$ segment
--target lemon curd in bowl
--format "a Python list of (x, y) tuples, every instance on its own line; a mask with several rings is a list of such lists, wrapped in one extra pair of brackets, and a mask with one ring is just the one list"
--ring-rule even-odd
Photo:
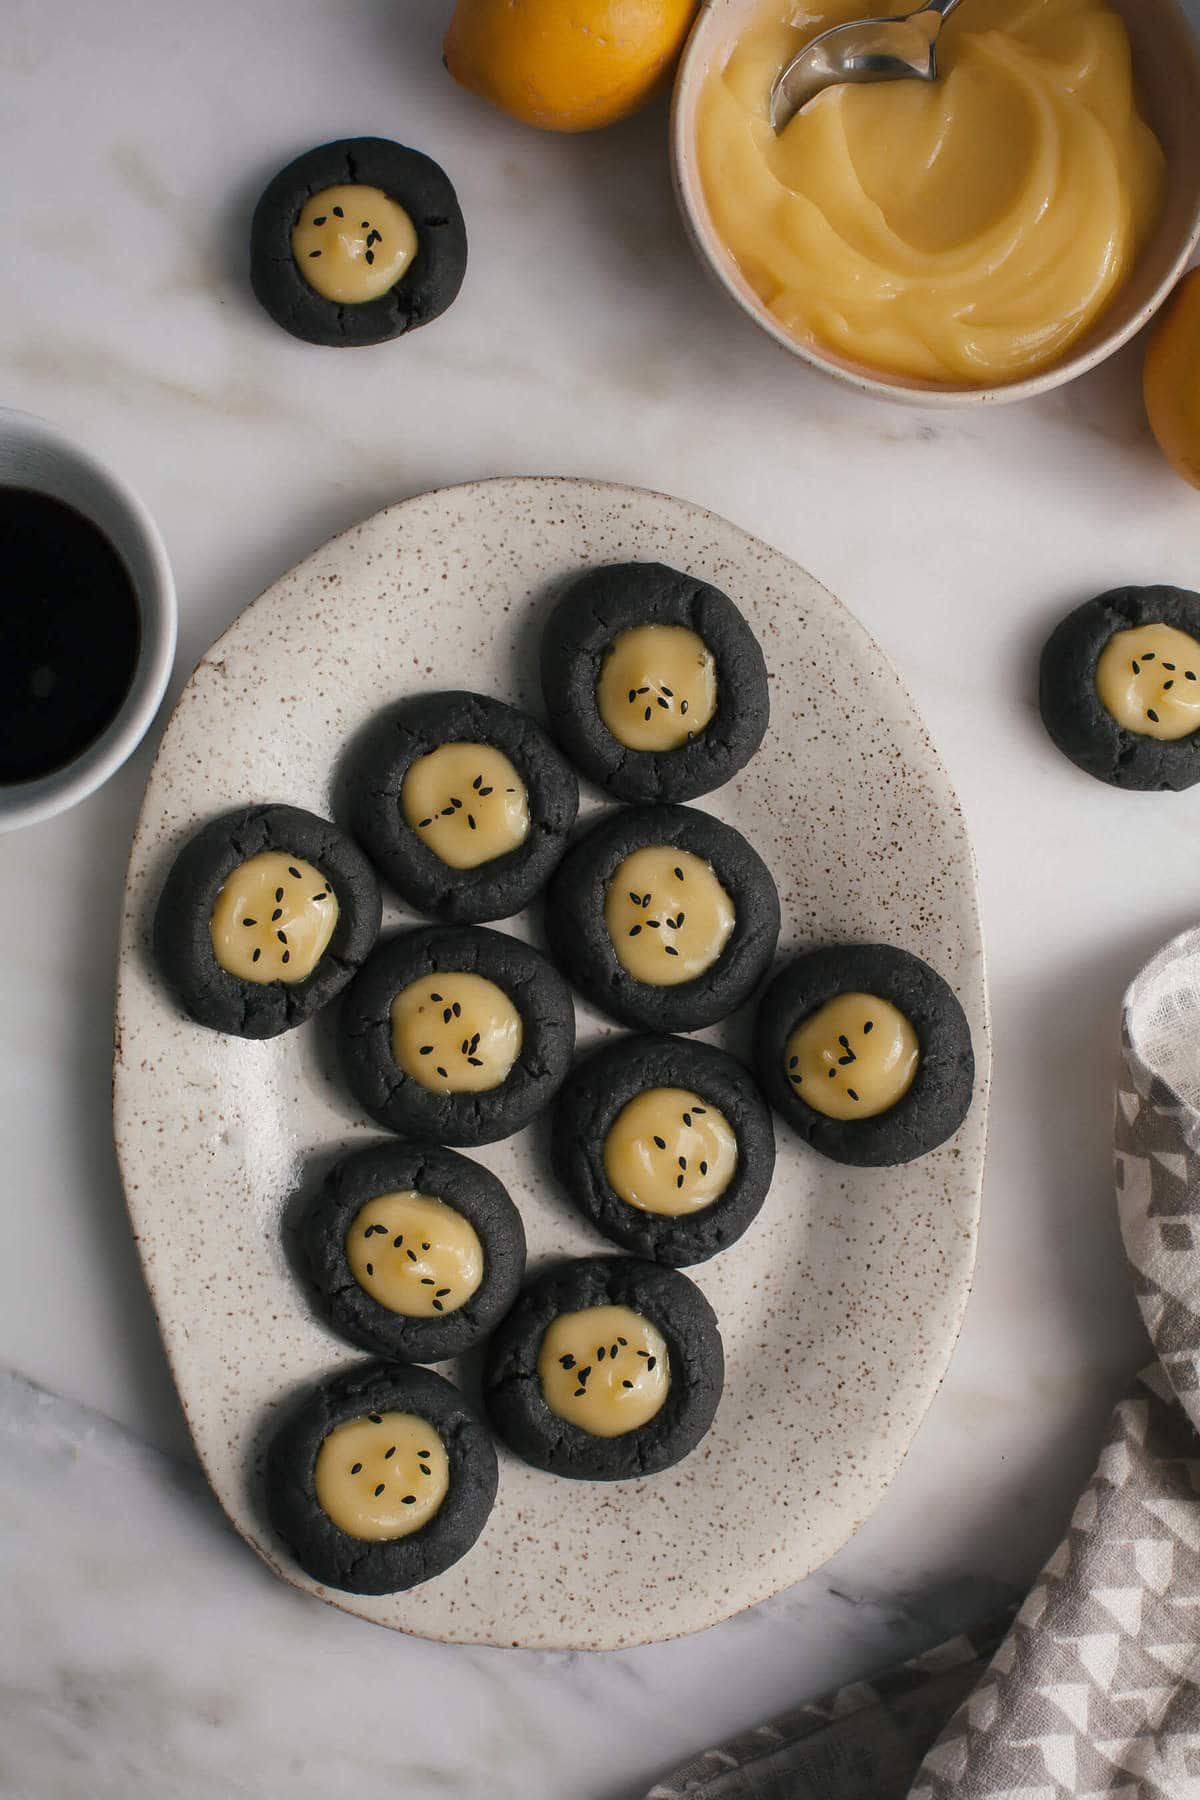
[(1167, 188), (1166, 158), (1139, 106), (1127, 25), (1107, 0), (971, 0), (945, 24), (939, 44), (940, 80), (834, 87), (813, 102), (776, 138), (769, 123), (769, 93), (778, 70), (818, 31), (869, 11), (860, 0), (766, 1), (750, 9), (729, 53), (710, 67), (696, 96), (695, 163), (712, 226), (743, 278), (789, 338), (861, 369), (937, 387), (993, 388), (1027, 379), (1060, 362), (1108, 310), (1159, 223)]

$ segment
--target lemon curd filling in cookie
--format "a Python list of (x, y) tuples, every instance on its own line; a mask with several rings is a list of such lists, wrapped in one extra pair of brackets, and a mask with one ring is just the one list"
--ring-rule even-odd
[(1096, 688), (1103, 705), (1119, 726), (1129, 732), (1163, 741), (1174, 741), (1189, 736), (1200, 727), (1200, 641), (1173, 627), (1158, 623), (1117, 632), (1106, 645), (1097, 663)]
[(439, 1093), (482, 1092), (497, 1088), (506, 1080), (520, 1054), (524, 1037), (521, 1015), (503, 988), (479, 975), (460, 972), (439, 973), (409, 984), (396, 995), (391, 1007), (391, 1047), (396, 1065), (422, 1087)]
[(376, 1543), (408, 1536), (429, 1522), (439, 1510), (449, 1489), (449, 1460), (440, 1435), (423, 1419), (414, 1414), (390, 1411), (359, 1416), (338, 1425), (324, 1438), (315, 1462), (314, 1484), (317, 1501), (334, 1525), (354, 1538)]
[(281, 852), (269, 851), (255, 855), (233, 870), (221, 887), (210, 920), (210, 936), (217, 963), (237, 979), (258, 984), (277, 982), (293, 984), (306, 980), (316, 968), (330, 943), (339, 916), (338, 902), (324, 875), (310, 863)]
[(602, 721), (618, 742), (636, 751), (662, 752), (678, 749), (705, 729), (712, 719), (717, 705), (716, 661), (702, 639), (692, 630), (672, 623), (635, 626), (618, 634), (604, 657), (597, 688), (597, 701)]
[(669, 1390), (670, 1372), (666, 1342), (650, 1320), (622, 1305), (603, 1305), (559, 1315), (546, 1330), (536, 1365), (543, 1398), (552, 1413), (596, 1437), (616, 1437), (645, 1425), (661, 1410)]
[(418, 252), (418, 238), (413, 222), (406, 210), (379, 188), (354, 183), (325, 188), (305, 202), (291, 234), (291, 250), (305, 282), (324, 298), (340, 304), (362, 304), (382, 297), (402, 278)]
[(784, 1052), (786, 1075), (793, 1092), (813, 1108), (831, 1119), (848, 1120), (872, 1118), (889, 1110), (902, 1099), (914, 1082), (920, 1059), (920, 1046), (911, 1022), (892, 1004), (873, 995), (853, 992), (837, 995), (796, 1026), (787, 1039)]
[(633, 978), (654, 986), (678, 985), (702, 974), (718, 960), (735, 926), (735, 905), (708, 862), (691, 853), (664, 844), (636, 850), (621, 861), (610, 881), (605, 898), (605, 921), (618, 961)]
[(357, 1212), (346, 1234), (345, 1247), (350, 1270), (361, 1287), (389, 1311), (416, 1319), (457, 1312), (478, 1290), (484, 1275), (484, 1251), (474, 1227), (452, 1205), (409, 1189), (374, 1196)]
[(606, 1135), (603, 1153), (604, 1170), (610, 1185), (623, 1201), (642, 1211), (674, 1218), (697, 1212), (714, 1203), (728, 1188), (738, 1167), (738, 1139), (723, 1112), (687, 1089), (656, 1086), (637, 1095), (621, 1109)]
[(406, 823), (446, 865), (459, 870), (471, 869), (518, 849), (528, 838), (530, 827), (528, 796), (524, 782), (507, 756), (489, 745), (450, 741), (411, 763), (401, 783), (401, 807)]

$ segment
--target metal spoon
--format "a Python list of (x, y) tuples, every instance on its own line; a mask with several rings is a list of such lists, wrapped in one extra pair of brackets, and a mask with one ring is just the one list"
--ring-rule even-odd
[(926, 0), (924, 7), (908, 16), (871, 18), (844, 23), (823, 32), (807, 44), (779, 75), (771, 92), (771, 122), (776, 134), (781, 133), (799, 110), (826, 88), (838, 84), (913, 79), (931, 82), (937, 79), (936, 45), (942, 24), (961, 0)]

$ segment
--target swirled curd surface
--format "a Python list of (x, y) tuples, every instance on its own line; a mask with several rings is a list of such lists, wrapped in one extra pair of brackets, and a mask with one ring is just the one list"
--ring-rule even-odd
[(768, 122), (768, 96), (777, 71), (819, 30), (870, 11), (858, 0), (820, 0), (809, 6), (769, 0), (751, 18), (725, 65), (710, 72), (697, 103), (697, 151), (704, 194), (714, 225), (747, 281), (790, 333), (870, 369), (943, 384), (988, 385), (1021, 379), (1059, 360), (1108, 306), (1157, 222), (1164, 195), (1165, 165), (1160, 145), (1138, 110), (1127, 28), (1106, 0), (972, 0), (945, 24), (938, 48), (940, 80), (836, 87), (816, 98), (777, 139)]

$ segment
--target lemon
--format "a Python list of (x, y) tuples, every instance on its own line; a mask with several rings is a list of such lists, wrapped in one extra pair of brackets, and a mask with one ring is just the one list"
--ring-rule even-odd
[(1151, 428), (1167, 461), (1183, 479), (1200, 489), (1200, 268), (1183, 277), (1161, 314), (1146, 351), (1143, 375), (1144, 401)]
[(696, 9), (696, 0), (459, 0), (444, 41), (445, 64), (455, 79), (516, 119), (543, 129), (570, 132), (589, 130), (615, 122), (638, 110), (653, 94), (680, 52)]

